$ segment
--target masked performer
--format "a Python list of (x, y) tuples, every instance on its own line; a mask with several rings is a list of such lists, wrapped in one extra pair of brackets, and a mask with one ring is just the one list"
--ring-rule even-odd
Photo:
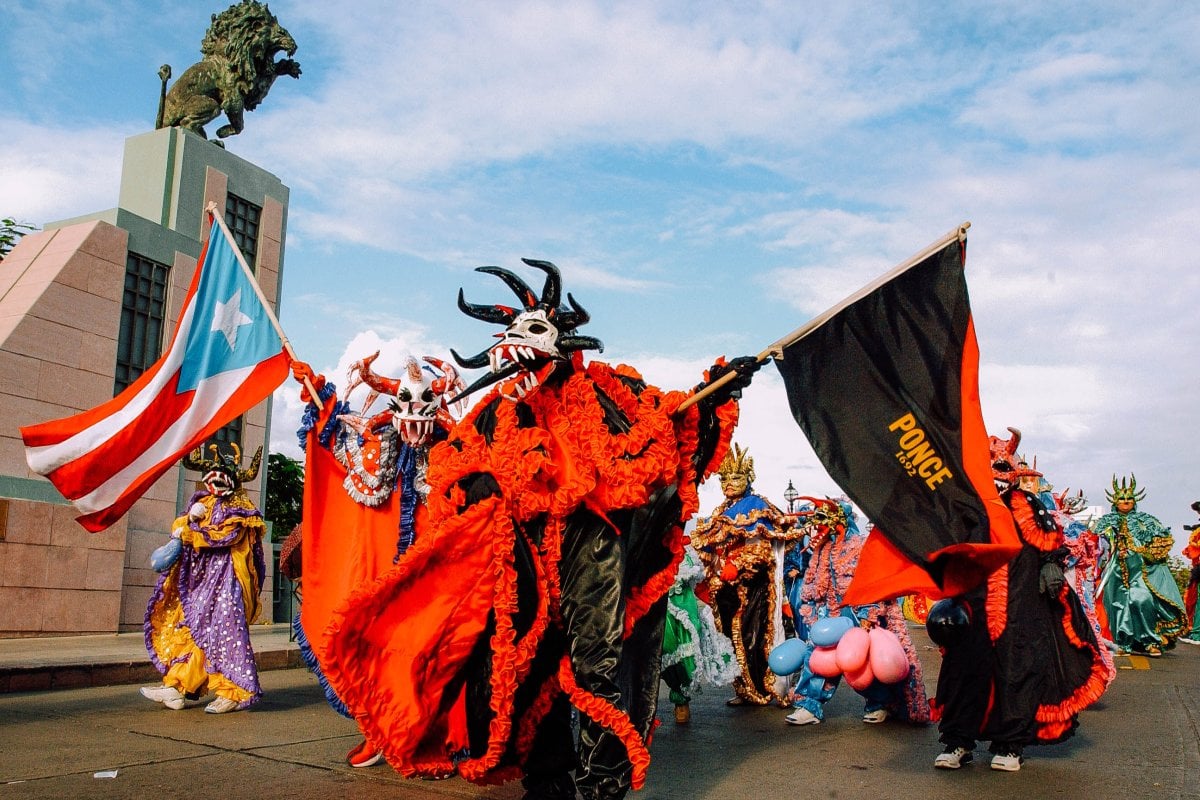
[(723, 461), (718, 472), (725, 499), (708, 519), (699, 521), (691, 538), (705, 564), (708, 588), (720, 630), (732, 639), (741, 672), (733, 685), (735, 696), (728, 703), (732, 705), (749, 705), (785, 704), (786, 681), (774, 675), (768, 664), (769, 652), (784, 639), (781, 595), (783, 584), (783, 566), (785, 545), (803, 536), (782, 511), (751, 490), (754, 478), (753, 459), (736, 444)]
[[(890, 677), (888, 682), (869, 676), (854, 689), (865, 698), (864, 723), (876, 724), (892, 718), (923, 724), (930, 721), (930, 707), (926, 696), (921, 665), (911, 640), (899, 602), (894, 600), (853, 607), (845, 606), (843, 598), (853, 576), (866, 536), (858, 527), (853, 510), (848, 502), (826, 499), (804, 498), (812, 501), (813, 506), (800, 512), (813, 556), (804, 575), (796, 617), (797, 637), (807, 639), (818, 620), (840, 616), (848, 609), (860, 626), (867, 630), (879, 628), (889, 631), (895, 636), (907, 662), (906, 671)], [(814, 671), (811, 659), (806, 659), (793, 694), (793, 710), (785, 719), (791, 725), (817, 725), (823, 720), (825, 704), (834, 696), (843, 676), (831, 670)]]
[[(737, 411), (734, 399), (758, 365), (752, 357), (714, 365), (709, 380), (733, 370), (730, 383), (681, 412), (687, 392), (664, 392), (646, 384), (632, 368), (582, 360), (582, 351), (602, 347), (598, 340), (576, 332), (590, 318), (569, 293), (564, 304), (559, 271), (549, 262), (525, 261), (546, 275), (540, 297), (515, 273), (495, 266), (478, 269), (501, 279), (517, 296), (519, 306), (459, 304), (465, 313), (506, 328), (492, 348), (458, 363), (469, 368), (492, 367), (473, 388), (496, 384), (430, 453), (428, 524), (397, 566), (334, 616), (326, 674), (369, 737), (383, 745), (388, 762), (405, 775), (440, 776), (452, 770), (473, 782), (490, 783), (521, 777), (530, 798), (618, 798), (643, 783), (649, 760), (647, 746), (656, 708), (666, 597), (683, 553), (683, 523), (696, 511), (698, 482), (723, 458)], [(581, 711), (578, 749), (572, 736), (571, 705)]]
[[(320, 410), (304, 388), (301, 397), (309, 403), (299, 435), (307, 456), (302, 536), (303, 602), (294, 627), (304, 661), (317, 676), (333, 709), (348, 717), (349, 713), (324, 676), (326, 633), (333, 611), (345, 603), (353, 591), (372, 583), (398, 560), (413, 541), (417, 517), (424, 504), (429, 449), (436, 440), (443, 439), (454, 420), (445, 400), (465, 387), (452, 366), (428, 356), (423, 366), (409, 356), (398, 379), (376, 374), (372, 368), (379, 352), (353, 363), (348, 370), (346, 399), (362, 384), (370, 388), (360, 413), (352, 413), (347, 401), (338, 399), (335, 386), (302, 362), (292, 362), (293, 374), (301, 384), (307, 377), (321, 398)], [(382, 747), (365, 739), (346, 755), (349, 765), (362, 768), (382, 761)], [(388, 398), (388, 409), (369, 417), (365, 414), (379, 396)]]
[[(1190, 561), (1190, 570), (1188, 583), (1184, 595), (1186, 613), (1191, 621), (1190, 631), (1179, 637), (1178, 641), (1192, 645), (1200, 645), (1200, 615), (1197, 615), (1197, 597), (1200, 586), (1200, 524), (1184, 525), (1184, 529), (1190, 532), (1189, 544), (1183, 549), (1183, 556)], [(1200, 501), (1195, 501), (1190, 507), (1200, 515)]]
[(233, 456), (222, 455), (212, 444), (213, 459), (203, 459), (199, 448), (183, 459), (183, 467), (203, 473), (204, 488), (192, 496), (187, 514), (176, 519), (171, 536), (178, 541), (178, 555), (158, 580), (145, 614), (145, 639), (152, 663), (163, 675), (162, 686), (141, 688), (142, 695), (177, 710), (211, 692), (217, 697), (204, 708), (207, 713), (224, 713), (248, 708), (259, 700), (261, 693), (248, 627), (259, 615), (265, 565), (261, 540), (265, 527), (261, 514), (252, 504), (242, 485), (257, 476), (261, 461), (261, 447), (256, 453), (248, 470), (240, 470), (241, 451), (233, 444)]
[(1036, 496), (1018, 487), (1018, 481), (1033, 471), (1019, 466), (1015, 456), (1021, 433), (1011, 427), (1011, 439), (990, 438), (993, 476), (1001, 498), (1011, 512), (1023, 547), (1011, 561), (991, 574), (981, 586), (962, 597), (935, 602), (926, 621), (927, 633), (944, 650), (934, 706), (941, 708), (940, 739), (946, 750), (935, 759), (934, 767), (955, 770), (971, 760), (976, 739), (989, 739), (993, 770), (1019, 771), (1025, 745), (1057, 743), (1071, 736), (1078, 724), (1077, 713), (1099, 698), (1107, 684), (1105, 668), (1093, 630), (1061, 567), (1066, 555), (1062, 531)]
[(1183, 600), (1167, 561), (1173, 542), (1169, 530), (1154, 516), (1137, 510), (1137, 503), (1144, 498), (1145, 491), (1137, 489), (1136, 478), (1122, 479), (1119, 487), (1114, 474), (1111, 492), (1105, 492), (1113, 508), (1095, 523), (1095, 531), (1109, 543), (1109, 558), (1101, 576), (1101, 593), (1113, 639), (1120, 652), (1134, 652), (1156, 657), (1174, 646), (1176, 638), (1187, 629)]
[(1105, 636), (1105, 628), (1097, 613), (1096, 592), (1099, 576), (1099, 544), (1096, 532), (1076, 516), (1088, 505), (1082, 491), (1072, 496), (1066, 492), (1056, 495), (1052, 493), (1052, 488), (1045, 484), (1049, 488), (1043, 497), (1048, 499), (1056, 522), (1064, 533), (1064, 543), (1068, 551), (1065, 567), (1066, 578), (1078, 597), (1096, 636), (1106, 673), (1107, 683), (1116, 678), (1116, 670), (1112, 654), (1115, 647)]
[(686, 724), (691, 720), (690, 701), (694, 689), (704, 686), (724, 686), (733, 681), (740, 672), (731, 641), (717, 629), (712, 610), (707, 603), (699, 599), (696, 592), (705, 577), (704, 567), (694, 548), (687, 545), (674, 583), (668, 593), (668, 603), (662, 655), (662, 676), (670, 691), (670, 699), (674, 707), (674, 719), (677, 724)]

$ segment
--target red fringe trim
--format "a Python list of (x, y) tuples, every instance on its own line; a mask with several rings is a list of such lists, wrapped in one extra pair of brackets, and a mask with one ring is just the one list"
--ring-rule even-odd
[(1062, 532), (1057, 526), (1051, 531), (1045, 531), (1041, 529), (1034, 518), (1034, 514), (1028, 497), (1020, 492), (1014, 492), (1011, 496), (1010, 507), (1020, 535), (1025, 542), (1043, 552), (1049, 552), (1063, 546), (1064, 538)]
[(581, 689), (575, 682), (569, 658), (564, 655), (558, 674), (559, 683), (567, 693), (575, 707), (594, 721), (613, 732), (625, 746), (632, 766), (632, 775), (631, 784), (633, 789), (643, 789), (650, 760), (649, 752), (646, 744), (637, 732), (627, 714), (609, 702)]
[(1007, 606), (1009, 565), (1005, 564), (989, 575), (987, 593), (985, 601), (985, 609), (990, 640), (996, 642), (1007, 627)]

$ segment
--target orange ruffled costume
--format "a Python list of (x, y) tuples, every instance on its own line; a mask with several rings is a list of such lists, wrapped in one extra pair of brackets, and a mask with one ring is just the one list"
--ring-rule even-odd
[(576, 778), (594, 772), (595, 780), (640, 788), (649, 762), (647, 743), (653, 724), (665, 599), (683, 552), (683, 524), (698, 509), (697, 486), (723, 459), (737, 418), (737, 403), (728, 399), (713, 408), (699, 404), (675, 414), (687, 392), (664, 392), (647, 385), (630, 367), (578, 362), (568, 376), (515, 403), (502, 398), (493, 389), (430, 454), (428, 515), (405, 559), (337, 611), (328, 630), (326, 675), (371, 740), (382, 744), (388, 763), (407, 776), (441, 776), (453, 771), (474, 782), (491, 783), (568, 768), (560, 739), (570, 740), (568, 701), (583, 713), (582, 758)]

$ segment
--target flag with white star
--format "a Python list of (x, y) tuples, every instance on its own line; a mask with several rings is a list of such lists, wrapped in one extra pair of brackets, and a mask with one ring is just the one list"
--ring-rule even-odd
[(82, 513), (78, 521), (90, 531), (101, 531), (120, 518), (139, 497), (180, 458), (203, 443), (221, 427), (268, 397), (288, 376), (289, 363), (282, 340), (249, 272), (240, 265), (235, 245), (214, 218), (201, 260), (184, 301), (176, 330), (167, 351), (139, 379), (114, 399), (81, 414), (20, 429), (31, 469), (44, 476)]

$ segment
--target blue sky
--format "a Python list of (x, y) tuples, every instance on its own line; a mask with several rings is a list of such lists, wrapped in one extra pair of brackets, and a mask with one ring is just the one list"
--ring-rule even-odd
[[(967, 273), (982, 355), (981, 392), (988, 429), (1021, 428), (1024, 445), (1057, 488), (1081, 489), (1099, 506), (1112, 475), (1133, 472), (1149, 494), (1143, 507), (1173, 527), (1179, 548), (1200, 492), (1197, 353), (1200, 348), (1200, 7), (1164, 2), (1011, 3), (557, 2), (316, 2), (281, 0), (269, 5), (299, 43), (300, 79), (281, 78), (228, 148), (276, 174), (292, 189), (281, 319), (300, 356), (340, 382), (347, 362), (383, 346), (383, 365), (413, 354), (474, 353), (486, 347), (494, 330), (454, 307), (460, 286), (474, 303), (507, 300), (505, 286), (472, 268), (491, 263), (521, 271), (520, 256), (553, 260), (593, 321), (581, 331), (605, 341), (605, 360), (630, 362), (664, 388), (690, 387), (716, 355), (753, 354), (966, 220), (970, 220)], [(160, 63), (180, 71), (199, 58), (199, 40), (219, 4), (5, 0), (0, 45), (0, 214), (40, 224), (109, 208), (116, 204), (123, 140), (153, 127)], [(739, 440), (755, 456), (759, 491), (778, 501), (789, 478), (806, 494), (836, 493), (789, 414), (778, 376), (765, 369), (748, 392)], [(290, 449), (298, 406), (288, 385), (275, 406), (273, 442)], [(705, 487), (704, 510), (717, 502), (715, 487)]]

